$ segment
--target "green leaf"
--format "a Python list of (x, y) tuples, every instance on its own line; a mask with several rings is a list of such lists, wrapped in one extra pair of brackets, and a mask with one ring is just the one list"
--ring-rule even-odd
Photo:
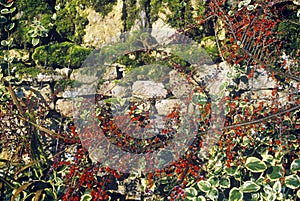
[(246, 193), (255, 192), (257, 192), (260, 188), (260, 186), (255, 183), (251, 181), (247, 181), (243, 183), (242, 187), (242, 191)]
[(14, 3), (15, 2), (13, 2), (6, 4), (0, 2), (0, 6), (1, 5), (7, 8), (11, 7)]
[(12, 30), (14, 28), (15, 24), (16, 23), (12, 23), (8, 24), (6, 27), (5, 25), (5, 30), (8, 31)]
[(16, 10), (15, 6), (14, 8), (10, 9), (5, 8), (1, 10), (1, 14), (3, 14), (3, 15), (12, 13)]
[(2, 40), (1, 43), (2, 46), (7, 46), (8, 44), (9, 43), (5, 40)]
[(197, 184), (198, 188), (202, 191), (205, 192), (209, 192), (211, 188), (211, 184), (207, 181), (199, 181)]
[(194, 201), (206, 201), (206, 198), (204, 196), (200, 196), (196, 198), (195, 197)]
[(209, 192), (207, 196), (209, 197), (207, 198), (210, 198), (212, 200), (217, 200), (219, 196), (219, 192), (217, 188), (212, 188)]
[(258, 193), (251, 193), (252, 201), (256, 201), (259, 200), (260, 196), (260, 194)]
[(188, 187), (190, 188), (186, 188), (185, 191), (187, 197), (197, 197), (197, 193), (198, 194), (196, 189), (193, 187)]
[(217, 187), (219, 186), (219, 179), (217, 177), (213, 176), (209, 178), (208, 181), (212, 186)]
[(273, 169), (271, 173), (271, 174), (268, 175), (271, 181), (273, 181), (283, 177), (283, 171), (281, 166), (273, 166), (272, 169)]
[(277, 197), (278, 196), (274, 193), (272, 193), (268, 195), (267, 200), (270, 201), (275, 201)]
[(300, 180), (298, 176), (299, 175), (288, 175), (290, 176), (286, 176), (285, 179), (285, 185), (289, 188), (293, 189), (297, 189), (300, 185)]
[(298, 138), (294, 135), (288, 135), (288, 140), (292, 142), (298, 141), (297, 140)]
[(225, 169), (226, 173), (230, 176), (234, 176), (236, 174), (237, 168), (233, 166), (233, 167), (228, 168), (226, 167)]
[(52, 200), (57, 200), (57, 194), (52, 190), (54, 189), (47, 188), (43, 190), (45, 191), (45, 193), (52, 198), (54, 199)]
[(237, 188), (235, 187), (231, 189), (229, 193), (229, 201), (242, 201), (243, 199), (243, 193)]
[(6, 9), (2, 9), (0, 13), (3, 14), (9, 14), (9, 12), (10, 14), (9, 9), (5, 8)]
[(292, 162), (291, 167), (291, 171), (294, 172), (300, 171), (300, 159), (296, 159)]
[(40, 39), (38, 38), (32, 38), (32, 42), (33, 46), (35, 46), (39, 44)]
[(7, 22), (7, 18), (4, 16), (0, 16), (0, 24), (3, 24)]
[(231, 183), (230, 185), (230, 179), (226, 177), (223, 177), (221, 178), (219, 183), (220, 187), (225, 188), (230, 188)]
[(247, 158), (245, 166), (246, 166), (246, 168), (252, 172), (258, 173), (260, 172), (264, 172), (267, 168), (266, 164), (262, 161), (259, 159), (255, 157), (251, 157)]
[(276, 181), (273, 186), (273, 190), (277, 193), (280, 193), (282, 188), (281, 187), (281, 182), (280, 181)]
[(82, 194), (80, 201), (88, 201), (92, 200), (92, 196), (89, 194), (84, 194), (83, 196)]

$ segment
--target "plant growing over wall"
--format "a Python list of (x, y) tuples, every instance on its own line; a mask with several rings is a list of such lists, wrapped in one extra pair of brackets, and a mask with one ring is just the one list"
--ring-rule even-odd
[[(217, 35), (208, 39), (219, 39), (219, 52), (230, 64), (236, 74), (227, 76), (234, 82), (223, 86), (225, 95), (218, 106), (209, 102), (209, 94), (203, 84), (193, 98), (199, 109), (199, 133), (183, 157), (163, 169), (146, 174), (142, 173), (129, 175), (105, 167), (98, 163), (92, 163), (88, 151), (83, 148), (73, 123), (62, 120), (56, 130), (48, 129), (49, 125), (45, 112), (49, 109), (35, 94), (33, 88), (27, 97), (18, 98), (18, 86), (11, 85), (16, 81), (7, 79), (8, 72), (0, 72), (3, 83), (0, 87), (0, 99), (1, 103), (0, 120), (1, 152), (8, 153), (4, 148), (11, 148), (14, 156), (8, 159), (0, 158), (0, 197), (4, 200), (14, 199), (31, 200), (107, 200), (126, 199), (127, 195), (139, 194), (141, 199), (149, 198), (154, 200), (300, 200), (299, 157), (299, 115), (299, 70), (297, 58), (297, 7), (291, 2), (240, 1), (231, 5), (228, 1), (210, 0), (207, 9), (208, 16), (203, 16), (203, 20), (212, 24), (223, 22), (222, 26), (216, 29), (216, 33), (222, 32), (222, 39)], [(32, 57), (36, 63), (44, 67), (79, 67), (91, 50), (69, 42), (55, 42), (34, 48)], [(25, 36), (29, 29), (30, 20), (42, 13), (49, 13), (39, 18), (44, 28), (48, 29), (46, 21), (57, 22), (50, 18), (55, 11), (54, 6), (46, 2), (36, 1), (29, 5), (23, 0), (17, 2), (18, 12), (27, 11), (14, 26), (5, 21), (6, 30), (18, 32)], [(117, 62), (128, 65), (130, 70), (154, 62), (178, 69), (182, 73), (188, 74), (192, 70), (187, 62), (175, 56), (168, 55), (164, 61), (158, 61), (152, 54), (160, 54), (164, 52), (152, 51), (146, 48), (118, 58)], [(212, 107), (225, 106), (223, 110), (226, 120), (220, 129), (213, 130), (212, 142), (217, 142), (209, 149), (202, 140), (214, 119), (210, 116)], [(134, 142), (123, 136), (116, 137), (119, 133), (114, 124), (108, 120), (108, 113), (96, 116), (106, 128), (108, 134), (116, 134), (112, 139), (128, 147), (133, 145), (142, 150), (138, 140)], [(66, 30), (58, 29), (63, 37), (78, 42), (70, 18), (65, 22), (60, 15), (58, 24), (68, 25)], [(274, 84), (264, 89), (253, 89), (251, 82), (265, 73)], [(2, 49), (14, 48), (9, 36), (1, 25)], [(141, 116), (136, 108), (130, 107), (131, 117), (137, 123), (148, 116)], [(77, 10), (78, 2), (72, 1), (66, 11), (61, 14), (70, 12), (81, 24), (74, 15)], [(177, 27), (188, 26), (193, 22), (184, 17), (182, 22), (171, 19)], [(186, 1), (170, 2), (175, 10), (182, 10)], [(3, 66), (13, 63), (1, 50), (0, 55)], [(106, 48), (109, 53), (116, 53), (128, 47), (119, 45), (118, 49)], [(108, 104), (122, 104), (121, 100), (111, 98), (106, 100)], [(84, 135), (94, 137), (91, 128), (86, 128)], [(168, 116), (176, 120), (178, 113), (174, 109)], [(160, 139), (152, 138), (148, 143), (152, 146)], [(24, 69), (29, 71), (36, 69), (34, 65)], [(8, 13), (4, 10), (3, 16), (10, 20)], [(106, 97), (96, 95), (100, 102)], [(132, 20), (136, 9), (132, 6)], [(142, 36), (139, 42), (146, 45)], [(180, 13), (176, 11), (172, 14), (177, 17)], [(185, 56), (191, 54), (199, 52), (186, 52)], [(46, 5), (47, 11), (40, 5)], [(3, 148), (4, 139), (7, 146)], [(1, 9), (7, 8), (1, 4)], [(189, 28), (182, 30), (188, 32)], [(23, 44), (15, 38), (16, 42)]]
[(61, 67), (79, 68), (84, 60), (88, 56), (91, 51), (90, 49), (79, 46), (69, 42), (61, 42), (63, 43), (58, 43), (50, 45), (46, 45), (36, 48), (32, 56), (33, 60), (38, 64), (44, 66), (52, 67), (56, 67), (63, 68)]

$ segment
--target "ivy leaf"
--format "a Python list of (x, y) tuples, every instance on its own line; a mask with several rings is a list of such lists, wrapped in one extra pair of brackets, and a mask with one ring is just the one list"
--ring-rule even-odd
[(204, 196), (200, 196), (198, 197), (192, 200), (195, 201), (206, 201), (205, 197)]
[(289, 188), (293, 189), (297, 189), (300, 185), (300, 177), (299, 179), (298, 175), (288, 175), (290, 176), (286, 176), (285, 179), (285, 185)]
[(237, 188), (235, 187), (231, 189), (229, 193), (229, 201), (242, 201), (243, 199), (243, 193)]
[(208, 180), (208, 181), (212, 186), (217, 187), (219, 186), (219, 179), (217, 177), (213, 176), (214, 177), (210, 177)]
[(2, 40), (1, 43), (2, 46), (7, 46), (8, 44), (9, 43), (5, 40)]
[(220, 180), (219, 185), (220, 183), (220, 187), (225, 188), (230, 188), (231, 182), (230, 184), (230, 179), (226, 177), (222, 177)]
[(211, 188), (211, 184), (207, 181), (199, 181), (197, 184), (199, 189), (204, 192), (209, 192)]
[(280, 193), (282, 188), (281, 189), (281, 185), (280, 181), (276, 181), (273, 186), (273, 189), (276, 193)]
[(84, 194), (83, 196), (82, 194), (80, 201), (88, 201), (92, 200), (92, 196), (89, 194)]
[(0, 24), (3, 24), (7, 22), (7, 18), (4, 16), (0, 16)]
[(225, 169), (226, 173), (230, 176), (234, 176), (235, 175), (237, 171), (237, 167), (233, 166), (229, 168), (226, 167)]
[(49, 188), (45, 188), (47, 189), (44, 189), (46, 195), (50, 196), (50, 197), (54, 199), (52, 200), (57, 200), (57, 194), (52, 190), (54, 189)]
[(294, 172), (300, 171), (300, 159), (296, 159), (292, 162), (291, 167), (291, 171)]
[(1, 5), (5, 7), (8, 8), (12, 6), (14, 2), (13, 2), (6, 4), (0, 2), (0, 6)]
[(2, 15), (13, 13), (16, 9), (16, 7), (15, 7), (11, 9), (9, 9), (5, 8), (1, 10), (1, 14), (4, 14)]
[(242, 191), (246, 193), (255, 192), (257, 192), (260, 188), (261, 187), (254, 182), (250, 181), (246, 181), (243, 185), (242, 187)]
[(278, 179), (282, 177), (283, 176), (282, 171), (282, 170), (281, 166), (273, 166), (272, 169), (273, 169), (271, 173), (271, 174), (268, 175), (270, 180), (273, 181)]
[(197, 190), (193, 187), (188, 187), (190, 188), (186, 188), (185, 191), (187, 197), (197, 197)]
[(9, 12), (10, 14), (9, 9), (6, 8), (1, 10), (1, 14), (9, 14)]
[(219, 196), (219, 192), (217, 188), (213, 188), (209, 191), (208, 196), (211, 200), (217, 200)]
[(5, 30), (8, 31), (12, 30), (15, 26), (15, 23), (12, 23), (8, 24), (6, 27), (5, 25)]
[(263, 172), (267, 169), (267, 167), (265, 163), (259, 159), (255, 157), (250, 157), (248, 158), (247, 158), (245, 166), (246, 166), (246, 168), (252, 172), (258, 173)]
[(35, 46), (39, 44), (40, 39), (38, 38), (32, 38), (32, 45)]

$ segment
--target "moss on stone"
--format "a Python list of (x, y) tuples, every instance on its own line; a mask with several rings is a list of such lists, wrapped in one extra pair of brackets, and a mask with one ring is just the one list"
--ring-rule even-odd
[(61, 8), (57, 10), (56, 17), (57, 15), (55, 22), (56, 27), (56, 31), (59, 33), (62, 38), (67, 39), (74, 42), (78, 44), (82, 43), (82, 39), (85, 34), (84, 30), (86, 25), (88, 24), (88, 20), (86, 15), (81, 15), (79, 11), (80, 9), (79, 4), (77, 1), (73, 0), (72, 1), (68, 1), (61, 5)]
[(42, 66), (49, 66), (55, 68), (60, 68), (65, 67), (76, 68), (80, 67), (82, 63), (87, 57), (90, 53), (92, 49), (82, 47), (69, 42), (61, 42), (63, 43), (58, 43), (50, 45), (41, 46), (35, 49), (34, 53), (33, 53), (32, 57), (35, 62), (36, 63)]
[(52, 1), (36, 0), (17, 0), (19, 1), (15, 1), (16, 6), (19, 13), (22, 13), (20, 20), (26, 20), (30, 21), (35, 17), (41, 16), (43, 15), (50, 14), (52, 15), (54, 9), (50, 3)]
[(215, 36), (206, 36), (208, 37), (204, 37), (201, 41), (201, 44), (202, 46), (210, 57), (211, 57), (213, 61), (215, 61), (219, 58), (218, 53), (217, 45), (216, 44), (216, 40)]

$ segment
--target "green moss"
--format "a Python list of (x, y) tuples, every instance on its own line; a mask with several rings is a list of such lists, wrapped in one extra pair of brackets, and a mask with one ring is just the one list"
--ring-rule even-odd
[(186, 27), (187, 25), (194, 24), (194, 20), (192, 12), (193, 10), (192, 6), (190, 1), (174, 0), (169, 0), (167, 1), (168, 5), (169, 10), (170, 8), (171, 14), (167, 15), (168, 19), (167, 19), (169, 24), (173, 27), (178, 28)]
[(57, 11), (56, 15), (56, 19), (55, 23), (56, 27), (56, 31), (59, 33), (62, 38), (70, 40), (78, 44), (82, 43), (82, 39), (85, 34), (85, 30), (84, 32), (85, 27), (88, 23), (87, 17), (88, 16), (79, 14), (80, 9), (77, 1), (71, 0), (73, 1), (66, 2), (59, 7), (61, 8)]
[(80, 67), (82, 63), (90, 53), (92, 49), (85, 48), (74, 44), (69, 42), (61, 42), (63, 43), (58, 43), (50, 45), (41, 46), (35, 49), (35, 50), (32, 56), (33, 60), (38, 64), (42, 66), (59, 67), (57, 68), (63, 67), (67, 67), (76, 68)]
[(122, 17), (121, 19), (125, 22), (125, 30), (123, 31), (127, 31), (131, 29), (135, 22), (139, 13), (139, 9), (137, 7), (137, 1), (135, 0), (130, 0), (127, 4), (123, 6)]
[(17, 0), (19, 1), (15, 1), (16, 6), (18, 10), (18, 12), (22, 12), (23, 14), (20, 19), (21, 20), (26, 20), (31, 21), (34, 17), (50, 14), (52, 15), (53, 11), (53, 8), (51, 4), (49, 3), (52, 1), (36, 0)]
[(16, 73), (18, 74), (23, 78), (27, 75), (29, 75), (33, 77), (37, 77), (38, 74), (42, 72), (42, 69), (35, 67), (27, 67), (26, 69), (26, 67), (21, 69)]
[(215, 36), (207, 36), (209, 37), (204, 37), (201, 41), (201, 45), (202, 43), (203, 47), (207, 53), (212, 59), (214, 61), (215, 61), (219, 58), (218, 54), (218, 50), (217, 48)]
[(158, 20), (158, 13), (161, 11), (163, 11), (162, 6), (162, 1), (160, 0), (151, 0), (150, 3), (150, 9), (151, 7), (150, 11), (151, 21), (152, 23)]

